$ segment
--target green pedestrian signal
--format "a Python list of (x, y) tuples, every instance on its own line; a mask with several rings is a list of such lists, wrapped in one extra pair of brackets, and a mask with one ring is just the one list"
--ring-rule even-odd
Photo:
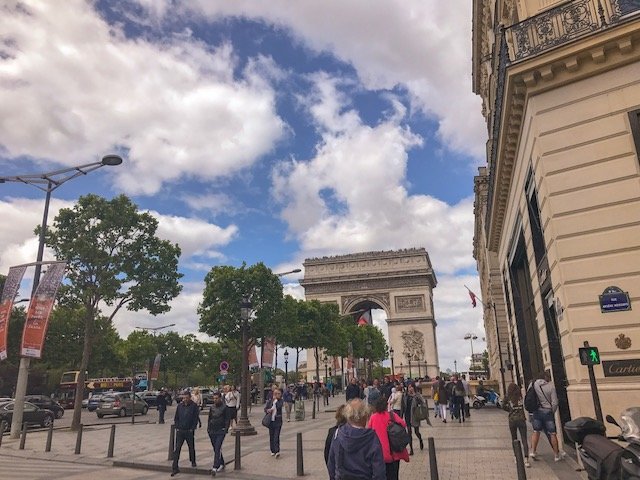
[(579, 349), (579, 354), (582, 365), (596, 365), (600, 364), (600, 359), (599, 352), (597, 347), (583, 347)]

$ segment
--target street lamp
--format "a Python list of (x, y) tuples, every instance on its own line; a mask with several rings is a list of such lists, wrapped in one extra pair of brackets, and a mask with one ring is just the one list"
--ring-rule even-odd
[[(0, 176), (0, 183), (10, 182), (27, 184), (35, 187), (46, 193), (45, 202), (42, 222), (39, 237), (38, 249), (33, 281), (32, 298), (40, 281), (41, 269), (41, 264), (43, 257), (48, 216), (50, 201), (52, 192), (68, 181), (91, 172), (104, 166), (113, 166), (120, 165), (123, 160), (119, 155), (110, 154), (103, 157), (101, 161), (39, 174), (31, 174), (12, 176)], [(11, 427), (11, 438), (15, 439), (19, 437), (22, 423), (30, 362), (30, 357), (21, 357), (15, 393), (15, 402)], [(81, 368), (78, 381), (84, 381), (84, 373)]]
[(170, 324), (158, 327), (144, 327), (136, 326), (133, 328), (138, 329), (144, 331), (149, 331), (153, 332), (154, 337), (156, 336), (157, 332), (163, 329), (175, 326), (177, 324), (174, 323)]
[(404, 368), (403, 370), (404, 366), (402, 362), (400, 364), (401, 373), (403, 376), (404, 378)]
[(471, 371), (471, 365), (473, 365), (473, 358), (474, 354), (473, 349), (473, 340), (476, 340), (478, 337), (473, 333), (466, 333), (464, 337), (465, 340), (469, 340), (470, 342), (471, 355), (471, 359), (469, 371)]
[(290, 271), (280, 273), (276, 273), (274, 274), (278, 277), (280, 277), (295, 273), (300, 273), (302, 270), (298, 268)]
[(249, 399), (248, 364), (248, 352), (249, 348), (248, 333), (248, 322), (252, 305), (250, 301), (247, 297), (243, 297), (240, 303), (241, 326), (242, 334), (242, 348), (241, 371), (241, 408), (240, 417), (236, 425), (233, 429), (232, 434), (243, 436), (257, 435), (257, 432), (250, 422), (248, 416), (248, 411), (247, 407)]
[(287, 349), (286, 348), (284, 353), (285, 369), (285, 386), (288, 386), (288, 361), (289, 353)]
[(412, 377), (411, 366), (411, 355), (407, 355), (408, 362), (409, 374), (409, 379), (413, 378)]
[(325, 368), (325, 377), (324, 382), (326, 387), (328, 375), (328, 358), (325, 352), (323, 359), (324, 364)]
[(372, 342), (369, 338), (366, 342), (366, 347), (368, 358), (368, 372), (367, 376), (368, 382), (372, 382)]
[(391, 364), (391, 371), (392, 379), (395, 379), (394, 362), (394, 350), (392, 346), (389, 351)]
[(454, 360), (454, 371), (457, 375), (457, 360)]

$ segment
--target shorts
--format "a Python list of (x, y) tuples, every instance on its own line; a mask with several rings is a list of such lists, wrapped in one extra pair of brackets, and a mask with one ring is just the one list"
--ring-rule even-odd
[(539, 432), (544, 431), (549, 434), (556, 434), (556, 428), (554, 415), (552, 410), (548, 409), (540, 408), (532, 414), (531, 420), (533, 429), (535, 432)]
[(237, 411), (236, 407), (231, 407), (227, 406), (227, 408), (229, 411), (231, 420), (235, 420), (237, 417)]

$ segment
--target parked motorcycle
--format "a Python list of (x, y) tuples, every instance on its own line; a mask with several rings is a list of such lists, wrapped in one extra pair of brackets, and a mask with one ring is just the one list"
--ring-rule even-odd
[(483, 395), (474, 395), (473, 399), (472, 404), (475, 409), (479, 409), (483, 407), (487, 404), (491, 404), (497, 407), (497, 408), (501, 408), (500, 395), (499, 397), (498, 393), (492, 390), (485, 390)]
[[(590, 417), (579, 417), (565, 424), (564, 430), (570, 440), (577, 444), (577, 451), (587, 475), (590, 480), (640, 480), (640, 407), (633, 407), (621, 412), (621, 426), (617, 423), (613, 417), (607, 415), (607, 422), (619, 426), (622, 434), (616, 437), (606, 437), (604, 424)], [(629, 443), (625, 449), (610, 438)]]

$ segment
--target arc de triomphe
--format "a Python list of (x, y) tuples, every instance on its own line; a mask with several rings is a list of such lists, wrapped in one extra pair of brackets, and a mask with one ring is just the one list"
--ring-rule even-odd
[[(427, 374), (432, 378), (439, 374), (432, 289), (436, 287), (437, 282), (427, 251), (422, 247), (402, 250), (359, 253), (310, 259), (304, 261), (305, 273), (300, 285), (304, 286), (306, 299), (337, 303), (342, 315), (381, 307), (386, 313), (389, 337), (389, 345), (394, 351), (395, 372), (409, 375), (409, 357), (411, 361), (411, 374), (415, 377)], [(307, 367), (309, 372), (315, 372), (315, 360), (313, 354), (307, 353)]]

